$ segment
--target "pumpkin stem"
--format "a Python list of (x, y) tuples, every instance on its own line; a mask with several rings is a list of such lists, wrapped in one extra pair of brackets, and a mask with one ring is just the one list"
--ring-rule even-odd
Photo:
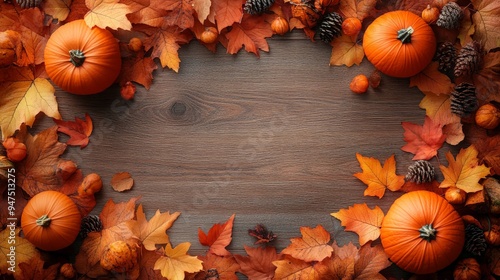
[(413, 34), (414, 30), (411, 26), (410, 27), (401, 29), (397, 32), (398, 34), (397, 39), (398, 39), (403, 43), (410, 43), (411, 41), (411, 35)]
[(70, 61), (77, 67), (81, 66), (84, 63), (85, 57), (82, 51), (78, 50), (71, 50), (69, 51), (70, 57)]
[(49, 226), (51, 222), (51, 218), (47, 216), (49, 215), (44, 214), (39, 218), (36, 220), (36, 224), (39, 226), (45, 227), (44, 228)]
[(419, 236), (428, 241), (434, 240), (436, 237), (437, 230), (434, 228), (433, 228), (432, 224), (428, 224), (423, 226), (419, 229), (420, 234), (421, 235)]

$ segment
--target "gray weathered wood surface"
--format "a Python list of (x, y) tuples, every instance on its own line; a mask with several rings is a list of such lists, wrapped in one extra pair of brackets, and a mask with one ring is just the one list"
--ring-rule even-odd
[[(290, 238), (300, 236), (299, 227), (322, 224), (341, 243), (357, 240), (355, 235), (342, 232), (338, 221), (329, 214), (356, 203), (366, 203), (371, 207), (378, 205), (385, 211), (400, 193), (387, 193), (383, 199), (362, 196), (366, 186), (352, 175), (361, 170), (355, 156), (356, 152), (383, 160), (392, 155), (396, 156), (398, 173), (404, 175), (413, 155), (399, 150), (404, 145), (402, 121), (423, 123), (425, 113), (418, 105), (423, 95), (415, 88), (409, 88), (409, 80), (384, 77), (380, 88), (363, 95), (355, 95), (348, 89), (351, 78), (360, 73), (369, 75), (374, 69), (365, 59), (359, 67), (329, 67), (331, 47), (321, 42), (311, 42), (299, 31), (286, 36), (269, 39), (270, 53), (261, 52), (260, 59), (243, 51), (236, 55), (229, 55), (220, 45), (215, 55), (195, 41), (180, 49), (181, 67), (179, 73), (159, 69), (154, 74), (154, 83), (149, 91), (139, 86), (135, 101), (127, 102), (122, 100), (116, 87), (96, 96), (74, 96), (58, 90), (57, 97), (63, 118), (68, 121), (89, 113), (95, 124), (90, 146), (84, 149), (70, 148), (65, 157), (76, 160), (84, 173), (97, 172), (103, 177), (106, 186), (98, 197), (97, 214), (109, 198), (119, 202), (140, 195), (148, 218), (156, 211), (181, 211), (181, 215), (169, 231), (173, 245), (189, 240), (192, 244), (190, 254), (203, 254), (207, 248), (200, 245), (197, 238), (198, 227), (207, 232), (212, 224), (226, 221), (232, 214), (236, 214), (232, 243), (229, 248), (232, 252), (242, 254), (244, 245), (250, 245), (255, 241), (246, 231), (261, 222), (279, 236), (276, 245), (280, 250), (288, 245)], [(135, 180), (134, 190), (123, 193), (114, 192), (109, 185), (112, 174), (129, 171)]]

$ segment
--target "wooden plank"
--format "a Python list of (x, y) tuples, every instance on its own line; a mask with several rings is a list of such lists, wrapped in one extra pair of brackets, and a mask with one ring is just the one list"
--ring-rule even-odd
[[(149, 91), (139, 87), (135, 101), (122, 101), (116, 88), (95, 96), (80, 97), (61, 92), (57, 93), (61, 113), (66, 120), (81, 117), (87, 112), (92, 116), (95, 126), (90, 145), (86, 149), (71, 148), (66, 157), (76, 161), (85, 173), (94, 172), (101, 174), (106, 185), (98, 198), (97, 213), (108, 199), (124, 201), (139, 194), (148, 217), (158, 209), (162, 211), (181, 211), (182, 215), (169, 232), (174, 245), (186, 241), (193, 243), (191, 254), (202, 254), (206, 249), (197, 242), (197, 228), (207, 231), (212, 224), (225, 221), (235, 212), (236, 216), (231, 250), (241, 254), (244, 244), (251, 245), (254, 240), (246, 234), (248, 229), (261, 222), (278, 235), (277, 248), (281, 249), (289, 244), (289, 238), (300, 236), (299, 227), (321, 224), (335, 235), (340, 243), (357, 240), (355, 235), (341, 232), (337, 221), (328, 214), (356, 203), (367, 203), (372, 207), (379, 204), (385, 211), (398, 194), (388, 193), (385, 198), (363, 197), (364, 185), (352, 175), (360, 171), (355, 152), (383, 160), (395, 153), (398, 173), (404, 175), (413, 155), (400, 151), (404, 143), (401, 121), (423, 122), (425, 112), (417, 107), (423, 95), (417, 89), (408, 87), (409, 80), (384, 77), (380, 88), (363, 95), (352, 94), (348, 89), (351, 78), (360, 73), (368, 75), (374, 70), (365, 60), (360, 67), (329, 67), (331, 47), (321, 42), (312, 42), (294, 33), (289, 36), (269, 40), (271, 53), (261, 52), (261, 59), (244, 52), (234, 55), (227, 54), (221, 46), (214, 55), (196, 42), (180, 49), (181, 66), (179, 74), (167, 69), (155, 71), (153, 85)], [(108, 187), (112, 174), (123, 171), (129, 171), (135, 180), (133, 191), (117, 194)]]

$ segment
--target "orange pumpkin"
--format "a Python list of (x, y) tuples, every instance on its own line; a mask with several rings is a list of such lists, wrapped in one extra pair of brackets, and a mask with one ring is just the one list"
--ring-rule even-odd
[(410, 77), (422, 71), (431, 61), (434, 55), (436, 47), (436, 39), (432, 29), (422, 18), (413, 13), (406, 11), (393, 11), (384, 14), (374, 20), (367, 28), (364, 34), (363, 41), (363, 46), (366, 57), (377, 69), (387, 75), (395, 77)]
[(89, 28), (84, 20), (76, 20), (68, 23), (57, 29), (50, 37), (48, 41), (44, 52), (45, 66), (47, 73), (52, 81), (59, 87), (68, 92), (81, 95), (95, 94), (101, 92), (113, 84), (120, 72), (121, 66), (121, 60), (118, 42), (108, 30), (97, 28), (99, 27)]
[(480, 265), (475, 258), (466, 258), (461, 260), (455, 265), (455, 268), (453, 272), (454, 280), (480, 280), (481, 278), (481, 270)]
[(412, 273), (423, 274), (432, 273), (442, 269), (451, 264), (461, 253), (465, 238), (463, 221), (461, 217), (445, 199), (435, 193), (427, 191), (412, 191), (396, 199), (388, 211), (382, 223), (380, 236), (383, 247), (392, 262), (401, 268)]
[(81, 220), (81, 215), (75, 203), (67, 196), (61, 192), (49, 190), (38, 193), (29, 200), (22, 213), (21, 220), (21, 226), (26, 239), (38, 248), (48, 251), (54, 251), (62, 249), (72, 244), (75, 240), (80, 230)]

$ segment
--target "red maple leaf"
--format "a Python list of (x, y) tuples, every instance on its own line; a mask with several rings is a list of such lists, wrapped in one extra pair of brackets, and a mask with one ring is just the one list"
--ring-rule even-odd
[(401, 148), (404, 151), (415, 154), (412, 160), (429, 160), (437, 154), (437, 150), (441, 148), (447, 136), (443, 132), (442, 125), (438, 123), (434, 123), (434, 121), (426, 115), (424, 123), (422, 126), (408, 122), (403, 122), (402, 125), (405, 130), (404, 135), (404, 140), (408, 143)]
[(209, 252), (220, 256), (227, 256), (232, 254), (224, 248), (229, 245), (232, 239), (232, 229), (235, 216), (234, 214), (224, 223), (214, 224), (210, 229), (206, 235), (200, 227), (198, 233), (199, 240), (202, 245), (210, 247)]
[(259, 58), (259, 49), (267, 52), (269, 51), (269, 47), (265, 38), (270, 37), (273, 35), (270, 24), (265, 21), (261, 16), (253, 16), (245, 14), (241, 22), (242, 23), (233, 23), (231, 31), (224, 35), (227, 39), (227, 52), (231, 54), (236, 54), (244, 45), (246, 51), (254, 53)]

